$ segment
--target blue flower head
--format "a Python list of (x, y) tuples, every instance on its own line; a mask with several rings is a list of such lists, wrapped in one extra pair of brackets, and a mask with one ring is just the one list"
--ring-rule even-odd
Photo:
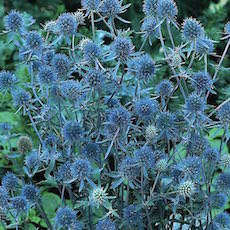
[(217, 191), (221, 191), (229, 193), (230, 189), (230, 173), (228, 172), (224, 173), (222, 173), (217, 177), (216, 182), (216, 188), (219, 190)]
[(119, 165), (118, 170), (123, 178), (126, 179), (130, 180), (129, 181), (133, 179), (139, 175), (139, 168), (137, 167), (138, 161), (137, 163), (136, 159), (132, 158), (127, 156), (128, 157), (126, 157), (121, 161)]
[(66, 77), (68, 74), (70, 70), (70, 66), (71, 62), (69, 58), (64, 54), (56, 54), (53, 59), (52, 64), (53, 67), (55, 72), (57, 73), (59, 79), (63, 77)]
[(43, 43), (43, 39), (41, 35), (39, 33), (35, 31), (30, 31), (26, 36), (25, 40), (25, 44), (26, 48), (27, 48), (31, 51), (36, 53), (40, 53), (42, 49), (44, 44)]
[(108, 218), (99, 221), (96, 226), (96, 230), (115, 230), (117, 229), (115, 224), (111, 219), (107, 217)]
[(57, 75), (56, 74), (50, 66), (42, 66), (40, 69), (39, 73), (38, 74), (38, 78), (40, 83), (43, 84), (49, 84), (55, 82), (57, 78)]
[(112, 125), (113, 125), (118, 129), (125, 129), (128, 125), (130, 122), (130, 113), (123, 107), (122, 106), (115, 108), (111, 109), (111, 110), (108, 117), (108, 122)]
[(170, 20), (174, 20), (177, 15), (178, 11), (176, 4), (174, 1), (175, 0), (160, 0), (159, 2), (158, 0), (157, 9), (157, 14), (160, 19), (166, 18)]
[(116, 37), (112, 44), (111, 48), (112, 52), (115, 56), (118, 59), (122, 62), (126, 62), (130, 57), (133, 52), (134, 47), (133, 46), (132, 42), (129, 38), (121, 37)]
[(192, 75), (192, 84), (195, 89), (199, 92), (202, 92), (206, 90), (209, 91), (211, 91), (212, 86), (213, 82), (209, 74), (205, 72), (197, 72)]
[(8, 191), (16, 191), (19, 186), (19, 180), (15, 174), (11, 172), (8, 172), (3, 176), (2, 181), (2, 186)]
[(28, 155), (26, 156), (25, 160), (25, 164), (27, 168), (30, 172), (32, 172), (37, 168), (39, 167), (40, 163), (40, 161), (39, 156), (37, 151), (33, 151)]
[(135, 109), (136, 113), (139, 118), (144, 120), (147, 121), (154, 120), (154, 119), (156, 115), (159, 110), (159, 108), (158, 103), (154, 100), (152, 100), (148, 98), (138, 100), (135, 104)]
[(215, 209), (220, 209), (224, 207), (228, 201), (228, 197), (223, 193), (214, 193), (216, 194), (212, 194), (210, 198), (210, 203), (212, 208)]
[(28, 207), (29, 207), (28, 203), (25, 197), (21, 196), (18, 196), (11, 199), (11, 204), (14, 211), (15, 212), (15, 216), (18, 216), (22, 214), (27, 212), (28, 211)]
[(157, 135), (157, 130), (155, 126), (156, 125), (151, 124), (149, 125), (148, 125), (145, 131), (145, 135), (146, 139), (148, 142), (152, 142), (156, 137), (158, 134)]
[(141, 26), (141, 31), (145, 33), (145, 37), (146, 36), (150, 38), (154, 38), (154, 37), (158, 38), (159, 36), (159, 28), (157, 28), (157, 21), (155, 17), (151, 16), (152, 17), (146, 17), (143, 22)]
[(60, 15), (57, 20), (56, 25), (59, 33), (66, 36), (71, 36), (75, 35), (77, 31), (78, 23), (76, 19), (73, 14), (69, 13), (64, 13)]
[(84, 9), (90, 12), (91, 11), (98, 11), (101, 1), (102, 0), (81, 0), (81, 4), (83, 8)]
[(90, 162), (86, 159), (80, 159), (80, 158), (76, 160), (73, 165), (72, 168), (71, 167), (73, 177), (79, 181), (83, 180), (90, 177), (92, 172), (92, 167)]
[(179, 184), (177, 189), (179, 194), (180, 195), (184, 197), (184, 198), (188, 197), (192, 197), (195, 193), (197, 189), (196, 188), (195, 183), (191, 180), (186, 180), (184, 181), (183, 181)]
[(5, 92), (9, 90), (10, 90), (15, 87), (16, 82), (16, 78), (14, 74), (10, 72), (6, 71), (1, 71), (0, 74), (0, 92), (3, 91), (1, 92)]
[(56, 225), (60, 228), (69, 229), (73, 229), (74, 225), (76, 221), (76, 212), (72, 210), (72, 209), (68, 207), (63, 207), (65, 208), (60, 208), (58, 209), (56, 214), (55, 221)]
[(156, 162), (156, 166), (155, 167), (156, 171), (161, 172), (162, 172), (168, 169), (169, 164), (168, 159), (167, 157), (163, 158), (162, 158), (157, 161)]
[(209, 146), (208, 140), (204, 137), (201, 136), (197, 134), (192, 134), (189, 140), (187, 147), (187, 153), (190, 155), (195, 155), (199, 156), (203, 154), (203, 153)]
[(84, 147), (82, 151), (82, 154), (85, 156), (90, 159), (96, 159), (96, 160), (100, 158), (101, 150), (101, 148), (100, 148), (99, 144), (92, 142), (88, 142)]
[(20, 13), (15, 10), (11, 10), (8, 15), (4, 18), (4, 23), (6, 30), (11, 31), (16, 31), (20, 30), (23, 27), (24, 23), (22, 14)]
[(45, 148), (47, 149), (51, 149), (56, 148), (57, 142), (58, 144), (58, 139), (56, 135), (51, 133), (52, 134), (48, 134), (44, 141)]
[(155, 75), (156, 69), (155, 63), (149, 54), (145, 54), (141, 56), (133, 59), (132, 67), (136, 75), (139, 80), (146, 81), (150, 79)]
[(9, 201), (8, 203), (9, 197), (9, 196), (8, 192), (5, 187), (1, 186), (0, 187), (0, 210), (6, 210), (9, 206)]
[(221, 229), (230, 229), (230, 217), (228, 213), (224, 212), (219, 214), (213, 219), (213, 221), (216, 225), (217, 227), (218, 225), (218, 230)]
[(69, 141), (73, 143), (79, 141), (83, 134), (83, 130), (79, 123), (75, 121), (70, 121), (66, 122), (63, 129), (63, 133), (64, 139)]
[(42, 59), (44, 60), (45, 64), (51, 66), (52, 65), (52, 61), (55, 55), (55, 54), (54, 50), (47, 50), (43, 55)]
[(160, 131), (161, 135), (161, 136), (165, 136), (167, 138), (175, 137), (176, 133), (175, 134), (176, 129), (175, 124), (175, 115), (172, 113), (167, 111), (165, 112), (160, 112), (156, 119), (156, 128)]
[(137, 228), (141, 226), (142, 220), (141, 214), (139, 209), (141, 209), (136, 205), (130, 204), (132, 205), (129, 205), (123, 209), (123, 217), (125, 220), (128, 226), (131, 227)]
[(157, 10), (157, 8), (158, 0), (144, 0), (143, 9), (143, 10), (145, 14), (145, 15), (149, 16), (151, 15), (155, 15)]
[(30, 203), (35, 203), (40, 201), (41, 195), (39, 189), (35, 186), (31, 184), (27, 184), (23, 186), (22, 191), (22, 196), (26, 198)]
[(193, 93), (191, 94), (190, 94), (186, 100), (185, 105), (186, 110), (191, 113), (194, 114), (192, 113), (197, 113), (205, 111), (204, 110), (206, 105), (205, 100), (205, 99), (198, 95), (199, 94)]
[(210, 169), (210, 166), (214, 166), (215, 167), (217, 163), (218, 163), (220, 158), (219, 153), (219, 151), (210, 147), (208, 147), (203, 153), (203, 160), (206, 165), (210, 165), (209, 166)]
[(28, 105), (31, 99), (31, 94), (23, 89), (16, 89), (16, 90), (12, 92), (13, 102), (15, 107), (19, 107)]
[(153, 151), (151, 147), (149, 146), (145, 146), (141, 148), (135, 152), (135, 156), (137, 160), (140, 164), (148, 169), (151, 168), (153, 168), (155, 164), (155, 160)]
[(158, 96), (165, 97), (169, 97), (171, 94), (173, 90), (173, 85), (171, 81), (167, 80), (162, 80), (156, 87), (156, 93)]
[(188, 41), (193, 41), (195, 39), (202, 37), (202, 36), (204, 33), (203, 27), (202, 26), (198, 20), (192, 18), (188, 18), (184, 20), (183, 27), (183, 34), (184, 38)]
[(63, 81), (61, 85), (61, 92), (63, 96), (67, 99), (71, 101), (76, 101), (76, 100), (81, 98), (84, 94), (83, 95), (82, 87), (78, 81), (74, 80), (66, 80), (68, 81)]
[(207, 38), (198, 38), (196, 42), (196, 51), (199, 55), (203, 56), (202, 55), (208, 54), (208, 55), (212, 53), (213, 53), (214, 49), (214, 45), (212, 40)]
[(99, 69), (95, 69), (91, 68), (91, 70), (90, 68), (86, 75), (86, 79), (90, 86), (97, 89), (101, 87), (104, 81), (104, 73)]
[(69, 162), (67, 162), (63, 164), (58, 168), (57, 177), (56, 175), (57, 181), (58, 181), (62, 183), (68, 183), (73, 180), (72, 169), (73, 164)]
[(218, 111), (218, 117), (222, 124), (227, 125), (229, 125), (230, 123), (230, 102), (228, 102), (224, 104)]
[(97, 60), (95, 59), (100, 59), (100, 58), (102, 55), (101, 50), (99, 46), (99, 45), (88, 39), (87, 39), (83, 46), (82, 45), (83, 55), (84, 60), (90, 63), (92, 63)]
[(103, 16), (108, 17), (114, 18), (115, 17), (122, 12), (122, 6), (121, 1), (117, 0), (103, 0), (101, 3), (99, 11), (100, 11)]
[(201, 161), (200, 157), (193, 156), (191, 157), (189, 156), (184, 159), (176, 165), (176, 169), (180, 170), (182, 174), (180, 175), (188, 179), (194, 179), (200, 176), (200, 174), (202, 167)]

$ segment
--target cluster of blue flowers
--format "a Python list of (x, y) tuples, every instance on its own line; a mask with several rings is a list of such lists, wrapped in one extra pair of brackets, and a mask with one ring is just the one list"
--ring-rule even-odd
[[(14, 10), (10, 11), (4, 19), (5, 33), (19, 50), (20, 65), (26, 66), (30, 79), (26, 84), (21, 84), (19, 76), (7, 70), (0, 71), (0, 92), (4, 95), (8, 94), (12, 96), (12, 101), (16, 111), (29, 119), (39, 144), (27, 136), (20, 136), (17, 143), (18, 157), (23, 158), (23, 165), (18, 176), (16, 172), (6, 172), (2, 177), (0, 189), (0, 209), (11, 221), (2, 224), (23, 228), (27, 225), (30, 210), (35, 209), (40, 217), (44, 220), (47, 229), (79, 230), (84, 229), (108, 230), (123, 229), (200, 229), (217, 230), (230, 229), (230, 216), (225, 210), (230, 192), (230, 156), (226, 147), (230, 137), (230, 98), (214, 108), (208, 104), (209, 95), (215, 93), (215, 86), (222, 63), (230, 44), (230, 22), (226, 23), (223, 40), (227, 40), (227, 45), (214, 72), (208, 57), (215, 52), (214, 41), (207, 37), (204, 28), (196, 18), (186, 18), (181, 26), (177, 21), (178, 8), (174, 0), (145, 0), (143, 6), (145, 17), (140, 28), (143, 42), (139, 51), (133, 44), (130, 30), (118, 30), (116, 22), (129, 24), (121, 15), (128, 10), (130, 4), (125, 5), (119, 0), (82, 0), (82, 9), (74, 13), (63, 13), (56, 20), (46, 23), (42, 30), (36, 31), (30, 29), (35, 20), (26, 18), (24, 14)], [(54, 191), (60, 196), (60, 206), (57, 210), (54, 218), (44, 211), (43, 194), (47, 190)], [(154, 40), (162, 45), (161, 63), (145, 51), (146, 41), (151, 46)], [(8, 141), (13, 134), (11, 125), (7, 123), (0, 123), (0, 134)], [(221, 139), (214, 148), (207, 133), (212, 129), (221, 134)], [(167, 66), (169, 74), (161, 81), (156, 76), (162, 65)], [(180, 94), (182, 103), (171, 109), (170, 102)], [(87, 24), (89, 20), (91, 25), (89, 34), (85, 36), (80, 32)], [(195, 61), (204, 62), (204, 69), (193, 70)], [(98, 22), (103, 23), (107, 31), (99, 30)], [(181, 35), (181, 40), (175, 40), (172, 31)], [(152, 86), (153, 79), (158, 79), (156, 85)], [(111, 42), (103, 42), (107, 37)]]

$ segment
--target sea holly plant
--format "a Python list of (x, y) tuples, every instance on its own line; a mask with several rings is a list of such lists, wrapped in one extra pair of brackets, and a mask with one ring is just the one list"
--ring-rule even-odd
[[(230, 97), (223, 101), (216, 107), (210, 105), (210, 96), (216, 94), (215, 87), (230, 44), (230, 21), (225, 24), (222, 41), (226, 45), (215, 66), (210, 64), (210, 55), (215, 54), (215, 44), (210, 33), (208, 37), (203, 24), (194, 18), (186, 18), (182, 24), (176, 21), (179, 9), (173, 0), (145, 0), (143, 6), (144, 17), (141, 22), (139, 35), (143, 40), (141, 47), (135, 47), (133, 37), (134, 33), (129, 23), (121, 14), (129, 10), (130, 3), (117, 0), (81, 0), (82, 8), (73, 13), (63, 13), (36, 31), (32, 26), (36, 21), (25, 13), (13, 9), (4, 18), (5, 29), (1, 34), (8, 36), (10, 42), (19, 52), (14, 64), (25, 68), (29, 78), (26, 83), (21, 81), (22, 77), (12, 70), (0, 70), (0, 92), (3, 97), (8, 97), (15, 113), (24, 119), (25, 127), (31, 127), (34, 132), (20, 133), (15, 122), (0, 122), (0, 142), (5, 148), (1, 155), (1, 164), (5, 167), (1, 170), (0, 203), (2, 229), (27, 229), (28, 225), (34, 229), (99, 230), (112, 229), (198, 229), (217, 230), (230, 229), (230, 217), (227, 211), (230, 192), (230, 157), (228, 147), (230, 135)], [(162, 48), (159, 52), (160, 60), (145, 51), (147, 40), (151, 48), (153, 43), (158, 42)], [(168, 70), (163, 79), (159, 79), (158, 74), (163, 68)], [(197, 61), (203, 64), (201, 69), (196, 68)], [(85, 26), (89, 32), (85, 34)]]

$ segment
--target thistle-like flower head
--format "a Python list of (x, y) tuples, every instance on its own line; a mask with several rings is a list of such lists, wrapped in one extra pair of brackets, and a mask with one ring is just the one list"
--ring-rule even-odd
[(121, 37), (116, 37), (113, 43), (112, 44), (111, 48), (112, 52), (115, 56), (118, 59), (122, 62), (126, 62), (130, 57), (133, 52), (134, 48), (132, 42), (129, 38)]
[(145, 15), (149, 16), (151, 15), (155, 15), (157, 11), (157, 8), (158, 0), (144, 0), (143, 9), (143, 10), (145, 14)]
[(199, 92), (202, 92), (206, 90), (209, 91), (211, 91), (212, 86), (213, 82), (209, 74), (205, 72), (197, 72), (192, 75), (192, 84), (195, 89)]
[(16, 82), (16, 78), (14, 74), (10, 72), (6, 71), (1, 71), (0, 74), (0, 92), (5, 92), (15, 87)]
[(134, 57), (133, 63), (132, 61), (131, 67), (134, 71), (138, 79), (141, 80), (146, 81), (150, 79), (155, 75), (156, 69), (155, 63), (149, 54), (145, 54), (139, 57), (135, 58)]
[(79, 159), (76, 160), (73, 165), (72, 168), (71, 167), (73, 177), (79, 181), (81, 181), (82, 180), (90, 177), (92, 172), (92, 168), (91, 164), (88, 160), (79, 158)]
[(100, 144), (98, 144), (94, 142), (88, 142), (84, 147), (82, 151), (82, 154), (88, 158), (91, 159), (99, 159), (101, 153), (101, 149), (99, 145)]
[(15, 216), (18, 216), (22, 214), (27, 212), (29, 207), (28, 204), (28, 202), (25, 197), (21, 196), (16, 196), (18, 197), (15, 197), (11, 199), (11, 203), (13, 210), (15, 214)]
[(184, 20), (183, 27), (183, 34), (184, 38), (188, 41), (193, 41), (195, 39), (202, 37), (203, 33), (204, 35), (204, 30), (200, 22), (193, 18), (187, 18)]
[(31, 151), (33, 146), (31, 138), (27, 136), (20, 136), (17, 143), (18, 151), (23, 154), (27, 153)]
[(171, 81), (167, 80), (162, 80), (156, 87), (156, 93), (158, 96), (165, 97), (169, 97), (171, 94), (173, 90), (173, 85)]
[(158, 103), (154, 100), (147, 98), (146, 98), (138, 100), (135, 104), (135, 109), (137, 116), (141, 119), (146, 120), (144, 121), (149, 121), (154, 119), (159, 109)]
[(188, 112), (192, 113), (196, 113), (203, 112), (205, 108), (206, 105), (205, 100), (205, 99), (198, 95), (199, 94), (193, 93), (191, 94), (190, 94), (186, 100), (186, 102), (185, 107)]
[(153, 151), (151, 147), (149, 146), (145, 146), (141, 148), (135, 152), (135, 156), (137, 160), (137, 162), (139, 162), (142, 166), (148, 168), (146, 169), (153, 168), (155, 164), (155, 160)]
[(153, 16), (149, 17), (146, 17), (143, 22), (141, 26), (141, 31), (146, 34), (144, 35), (150, 38), (154, 38), (154, 37), (158, 38), (159, 36), (159, 28), (157, 26), (157, 21), (155, 17)]
[(140, 227), (142, 221), (140, 210), (138, 206), (133, 204), (132, 204), (130, 205), (129, 205), (123, 209), (123, 216), (126, 222), (129, 227), (136, 227), (134, 228)]
[(31, 31), (26, 35), (25, 42), (25, 46), (30, 50), (33, 52), (39, 52), (37, 53), (41, 52), (42, 49), (44, 45), (43, 43), (43, 39), (41, 35), (37, 32), (35, 31)]
[(122, 2), (118, 0), (103, 0), (100, 5), (99, 11), (100, 11), (103, 16), (108, 17), (114, 18), (115, 17), (119, 14), (122, 13)]
[(70, 36), (75, 35), (77, 31), (78, 23), (76, 19), (73, 14), (69, 13), (64, 13), (60, 15), (57, 20), (57, 26), (56, 24), (59, 33), (65, 35)]
[(179, 195), (183, 196), (184, 198), (188, 197), (192, 197), (196, 191), (196, 187), (194, 182), (190, 180), (186, 180), (188, 181), (181, 182), (178, 187), (178, 191)]
[(57, 73), (58, 77), (58, 78), (65, 77), (67, 76), (70, 70), (70, 66), (71, 62), (69, 58), (69, 57), (64, 54), (57, 54), (53, 57), (52, 64), (53, 68), (56, 73)]
[(8, 191), (16, 191), (19, 186), (19, 180), (15, 174), (11, 172), (8, 172), (3, 176), (2, 181), (2, 186)]
[(229, 125), (230, 123), (230, 102), (225, 103), (222, 107), (221, 105), (221, 107), (218, 111), (218, 117), (222, 124), (227, 125)]
[(55, 82), (57, 80), (57, 76), (56, 74), (50, 66), (42, 66), (40, 69), (40, 70), (38, 74), (38, 78), (40, 83), (43, 84), (49, 84)]
[(201, 54), (201, 56), (206, 54), (208, 55), (213, 53), (214, 49), (214, 45), (212, 40), (207, 38), (198, 38), (196, 42), (196, 51), (200, 56)]
[(21, 29), (23, 27), (24, 23), (24, 22), (22, 14), (15, 10), (11, 10), (9, 13), (4, 19), (5, 28), (9, 31), (17, 31)]
[(109, 230), (115, 230), (117, 229), (115, 224), (110, 218), (106, 218), (106, 219), (101, 220), (97, 223), (96, 228), (96, 230), (106, 230), (104, 229)]
[(55, 221), (57, 225), (57, 226), (61, 227), (65, 229), (68, 229), (72, 227), (73, 229), (74, 225), (74, 224), (76, 220), (76, 212), (72, 210), (72, 209), (68, 207), (63, 207), (65, 208), (60, 208), (58, 209), (56, 214)]
[(22, 191), (22, 196), (26, 198), (29, 201), (27, 202), (34, 203), (39, 202), (39, 201), (41, 197), (39, 189), (35, 186), (31, 184), (27, 184), (23, 186)]
[(174, 1), (175, 0), (159, 0), (157, 6), (157, 14), (160, 19), (165, 18), (169, 20), (174, 20), (177, 15), (178, 11), (176, 4)]
[(78, 141), (82, 136), (83, 132), (83, 130), (79, 123), (75, 121), (69, 121), (65, 123), (63, 130), (63, 135), (65, 139), (66, 140), (67, 140), (73, 143)]
[(119, 169), (120, 170), (118, 170), (121, 174), (123, 178), (130, 180), (131, 180), (138, 176), (139, 172), (139, 170), (137, 164), (138, 164), (136, 160), (136, 159), (130, 157), (126, 157), (120, 162)]

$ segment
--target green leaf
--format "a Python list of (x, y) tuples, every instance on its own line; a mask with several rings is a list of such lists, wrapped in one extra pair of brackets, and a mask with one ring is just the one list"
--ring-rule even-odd
[(48, 193), (44, 193), (44, 195), (42, 197), (42, 204), (46, 214), (47, 214), (48, 218), (53, 218), (55, 216), (56, 210), (60, 205), (61, 204), (61, 200), (59, 196), (53, 193), (46, 192)]

